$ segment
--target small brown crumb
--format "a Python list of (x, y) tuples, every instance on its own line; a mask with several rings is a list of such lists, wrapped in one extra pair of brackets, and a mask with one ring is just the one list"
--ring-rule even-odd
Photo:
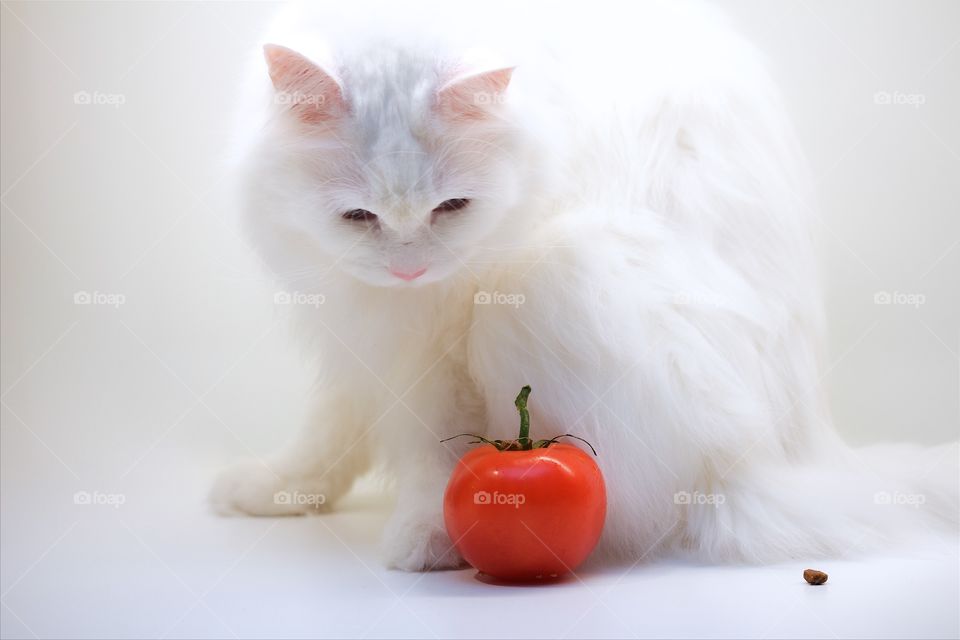
[(803, 573), (804, 580), (812, 585), (822, 585), (828, 580), (828, 574), (818, 570), (810, 569), (806, 569)]

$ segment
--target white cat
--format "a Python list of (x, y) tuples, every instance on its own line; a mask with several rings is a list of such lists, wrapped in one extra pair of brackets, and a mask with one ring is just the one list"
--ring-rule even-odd
[[(756, 52), (715, 16), (696, 5), (485, 3), (336, 3), (287, 9), (272, 28), (244, 109), (241, 144), (244, 222), (255, 247), (284, 289), (324, 295), (323, 306), (296, 305), (298, 327), (319, 371), (311, 419), (298, 439), (267, 463), (243, 463), (220, 476), (210, 498), (220, 512), (271, 515), (309, 513), (315, 505), (275, 502), (278, 491), (324, 494), (328, 505), (349, 490), (356, 476), (377, 465), (396, 480), (398, 504), (383, 540), (387, 564), (411, 571), (460, 565), (440, 514), (443, 489), (466, 442), (438, 442), (457, 432), (516, 438), (517, 420), (512, 400), (523, 384), (532, 384), (533, 429), (540, 438), (570, 431), (594, 443), (607, 481), (609, 509), (599, 554), (632, 560), (666, 552), (691, 552), (706, 560), (763, 560), (851, 552), (924, 524), (956, 521), (956, 481), (949, 453), (897, 448), (891, 456), (847, 449), (833, 434), (820, 385), (817, 354), (822, 324), (803, 165), (774, 89)], [(881, 496), (924, 495), (923, 508), (904, 508)]]

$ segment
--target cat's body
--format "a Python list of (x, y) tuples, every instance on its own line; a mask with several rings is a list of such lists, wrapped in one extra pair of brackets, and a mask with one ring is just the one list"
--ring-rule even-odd
[(770, 82), (752, 50), (719, 22), (693, 6), (649, 7), (626, 21), (596, 6), (563, 13), (549, 5), (437, 7), (418, 15), (404, 2), (403, 15), (352, 8), (347, 16), (295, 9), (279, 20), (268, 38), (305, 56), (274, 47), (267, 52), (274, 88), (260, 62), (260, 87), (294, 99), (251, 101), (242, 148), (246, 223), (257, 250), (286, 290), (323, 294), (325, 304), (294, 306), (305, 347), (319, 365), (315, 409), (299, 440), (264, 465), (249, 463), (227, 471), (214, 487), (213, 501), (221, 511), (265, 514), (308, 513), (310, 504), (277, 504), (276, 492), (322, 493), (332, 503), (371, 465), (383, 466), (397, 483), (398, 506), (384, 538), (388, 564), (409, 570), (453, 566), (460, 562), (443, 529), (440, 499), (451, 469), (467, 444), (439, 440), (465, 431), (497, 438), (517, 437), (513, 398), (524, 383), (533, 386), (531, 409), (538, 437), (574, 432), (596, 444), (610, 495), (603, 550), (633, 560), (659, 549), (687, 549), (709, 559), (768, 559), (844, 551), (895, 530), (898, 516), (874, 503), (875, 492), (911, 490), (907, 480), (874, 479), (832, 433), (819, 384), (818, 348), (821, 324), (803, 166)]

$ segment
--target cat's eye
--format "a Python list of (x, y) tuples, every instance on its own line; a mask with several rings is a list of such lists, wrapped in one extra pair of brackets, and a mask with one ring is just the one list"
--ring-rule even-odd
[(470, 200), (466, 198), (455, 198), (446, 200), (432, 210), (435, 213), (446, 213), (458, 211), (463, 209), (469, 205)]
[(376, 214), (363, 209), (353, 209), (342, 214), (343, 218), (350, 221), (363, 222), (373, 222), (377, 220)]

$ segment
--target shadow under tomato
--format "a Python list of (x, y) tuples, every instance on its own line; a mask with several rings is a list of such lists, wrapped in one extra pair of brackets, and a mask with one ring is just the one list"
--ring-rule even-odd
[(488, 585), (510, 587), (545, 587), (563, 585), (578, 581), (572, 574), (566, 574), (554, 577), (547, 576), (540, 578), (521, 580), (504, 580), (479, 571), (472, 577), (477, 581)]

